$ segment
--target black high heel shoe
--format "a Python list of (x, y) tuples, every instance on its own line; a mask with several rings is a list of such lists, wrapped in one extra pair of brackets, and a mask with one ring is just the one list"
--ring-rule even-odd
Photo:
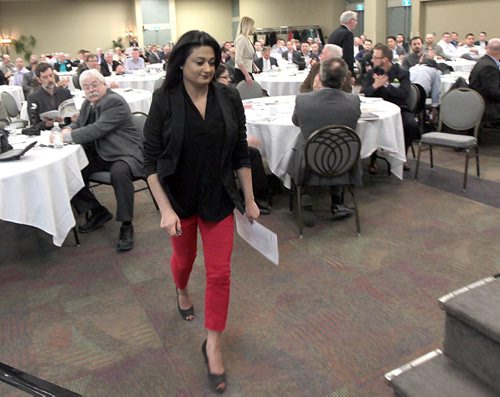
[(183, 319), (187, 321), (191, 321), (193, 320), (195, 315), (194, 312), (194, 306), (191, 306), (191, 307), (187, 309), (183, 309), (180, 307), (179, 298), (179, 293), (177, 288), (176, 287), (177, 303), (178, 310)]
[[(206, 348), (207, 344), (207, 340), (205, 340), (202, 345), (202, 350), (207, 368), (208, 378), (211, 386), (213, 390), (219, 393), (223, 393), (225, 390), (227, 386), (226, 380), (225, 373), (219, 375), (213, 374), (210, 371), (209, 363)], [(219, 388), (223, 383), (224, 387), (223, 388)]]

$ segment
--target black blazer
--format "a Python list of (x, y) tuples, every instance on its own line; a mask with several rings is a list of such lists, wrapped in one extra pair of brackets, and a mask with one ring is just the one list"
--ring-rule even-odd
[(500, 71), (496, 63), (488, 54), (480, 58), (470, 73), (469, 82), (469, 86), (481, 94), (485, 102), (484, 120), (489, 121), (500, 121)]
[[(298, 51), (293, 51), (292, 60), (293, 63), (298, 65), (299, 69), (300, 70), (306, 69), (305, 68), (306, 65), (304, 57), (302, 53)], [(282, 57), (287, 60), (288, 60), (288, 51), (282, 54)]]
[(342, 25), (338, 28), (332, 32), (328, 38), (328, 44), (334, 44), (340, 46), (343, 50), (343, 58), (347, 64), (352, 74), (354, 75), (354, 37), (352, 33), (346, 26)]
[[(157, 173), (161, 185), (166, 186), (167, 177), (174, 174), (182, 148), (184, 136), (185, 117), (184, 98), (182, 83), (165, 93), (163, 87), (154, 92), (151, 106), (144, 130), (144, 173), (146, 177), (153, 174)], [(234, 88), (217, 83), (212, 83), (216, 98), (222, 112), (226, 128), (226, 133), (221, 157), (220, 170), (222, 182), (230, 198), (238, 210), (243, 213), (244, 209), (239, 191), (236, 185), (234, 171), (243, 167), (251, 168), (246, 137), (245, 115), (243, 105), (238, 92)]]
[[(106, 61), (105, 61), (100, 64), (100, 71), (103, 76), (110, 76), (111, 74), (107, 65)], [(112, 63), (112, 70), (116, 72), (116, 68), (121, 64), (117, 61), (113, 60)]]
[[(263, 62), (264, 64), (263, 58), (259, 58), (253, 62), (259, 69), (261, 73), (263, 70)], [(276, 59), (273, 57), (268, 58), (270, 59), (271, 66), (275, 66), (278, 67), (278, 63)]]

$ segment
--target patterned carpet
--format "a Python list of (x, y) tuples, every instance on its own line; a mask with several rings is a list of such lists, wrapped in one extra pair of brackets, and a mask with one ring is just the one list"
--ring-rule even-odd
[[(356, 237), (354, 220), (330, 221), (328, 194), (312, 188), (313, 204), (319, 219), (316, 227), (305, 229), (303, 240), (297, 237), (296, 217), (288, 212), (288, 195), (276, 196), (272, 215), (261, 218), (261, 222), (279, 234), (281, 264), (274, 266), (237, 238), (233, 258), (230, 316), (223, 349), (228, 379), (227, 396), (319, 396), (338, 397), (392, 396), (391, 390), (384, 382), (382, 374), (442, 345), (444, 315), (437, 306), (438, 297), (471, 282), (500, 271), (498, 260), (500, 229), (500, 159), (498, 146), (481, 148), (482, 180), (475, 178), (472, 161), (468, 192), (461, 192), (463, 154), (439, 149), (436, 154), (437, 171), (431, 172), (427, 164), (422, 164), (421, 177), (415, 182), (411, 171), (403, 182), (383, 176), (365, 177), (365, 186), (358, 190), (362, 235)], [(211, 396), (200, 348), (203, 340), (204, 272), (201, 250), (190, 283), (197, 316), (191, 324), (182, 320), (176, 309), (175, 292), (168, 269), (169, 243), (158, 227), (159, 217), (147, 193), (136, 194), (136, 247), (130, 253), (118, 254), (114, 249), (119, 226), (111, 221), (101, 230), (81, 237), (81, 247), (75, 247), (71, 234), (61, 249), (52, 246), (50, 237), (40, 231), (24, 226), (0, 222), (0, 361), (87, 396)], [(111, 188), (99, 187), (96, 194), (114, 212), (114, 201)], [(0, 396), (26, 395), (0, 383)]]

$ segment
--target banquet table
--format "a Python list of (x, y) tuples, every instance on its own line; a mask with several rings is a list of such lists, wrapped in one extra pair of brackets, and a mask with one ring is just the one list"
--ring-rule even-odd
[(143, 75), (139, 74), (131, 74), (117, 75), (105, 77), (107, 83), (115, 82), (119, 84), (119, 88), (129, 88), (145, 90), (150, 92), (154, 92), (155, 86), (156, 81), (164, 77), (165, 73), (154, 73), (148, 74)]
[[(76, 223), (70, 203), (71, 198), (84, 186), (81, 171), (89, 162), (81, 145), (68, 145), (61, 149), (54, 149), (37, 145), (18, 160), (4, 162), (0, 162), (0, 219), (11, 222), (33, 226), (42, 230), (53, 236), (53, 244), (61, 247), (67, 235)], [(8, 139), (15, 149), (27, 146), (33, 140), (41, 141), (48, 136), (30, 137), (18, 135)]]
[(156, 73), (163, 73), (164, 71), (163, 66), (164, 68), (164, 64), (162, 63), (155, 63), (151, 64), (146, 64), (146, 69), (149, 70), (150, 70)]
[(19, 110), (21, 110), (23, 100), (24, 101), (25, 101), (24, 94), (21, 86), (9, 85), (0, 85), (0, 93), (2, 92), (6, 92), (10, 93), (16, 102), (17, 105)]
[[(290, 178), (287, 172), (293, 149), (300, 134), (300, 128), (292, 124), (292, 116), (295, 104), (295, 96), (278, 96), (244, 100), (247, 130), (248, 135), (256, 136), (261, 142), (259, 149), (268, 161), (271, 171), (283, 181), (286, 186), (290, 186)], [(406, 161), (403, 127), (399, 107), (380, 98), (369, 98), (361, 97), (361, 109), (363, 113), (371, 113), (376, 116), (369, 120), (359, 120), (356, 131), (362, 142), (360, 158), (367, 158), (374, 152), (378, 150), (378, 154), (385, 157), (391, 165), (391, 172), (398, 178), (402, 180), (403, 176), (403, 165)]]
[(476, 63), (476, 61), (474, 61), (462, 58), (457, 58), (455, 59), (450, 61), (440, 60), (435, 61), (439, 63), (444, 63), (449, 66), (453, 67), (455, 73), (456, 72), (471, 72)]
[[(131, 111), (135, 112), (139, 111), (148, 114), (152, 100), (152, 92), (144, 90), (139, 89), (125, 88), (115, 88), (111, 90), (121, 95), (126, 101), (129, 105)], [(79, 90), (71, 91), (75, 98), (75, 102), (77, 110), (79, 110), (84, 100), (83, 91)]]
[(275, 71), (265, 72), (258, 74), (254, 74), (254, 79), (268, 92), (270, 96), (274, 96), (295, 95), (299, 94), (300, 86), (309, 74), (309, 70), (297, 71), (284, 70), (279, 72)]

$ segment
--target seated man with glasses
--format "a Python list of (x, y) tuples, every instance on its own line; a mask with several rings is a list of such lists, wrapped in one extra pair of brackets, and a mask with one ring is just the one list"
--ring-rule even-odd
[(142, 176), (142, 164), (143, 160), (142, 145), (142, 138), (134, 123), (129, 106), (122, 96), (108, 89), (104, 77), (96, 70), (92, 69), (83, 72), (80, 77), (80, 83), (85, 93), (86, 99), (82, 106), (78, 120), (62, 130), (64, 142), (72, 142), (84, 145), (85, 151), (89, 161), (88, 166), (81, 171), (86, 186), (79, 191), (72, 201), (76, 209), (80, 213), (91, 210), (92, 214), (86, 223), (78, 227), (78, 232), (85, 233), (93, 231), (101, 227), (112, 218), (111, 213), (103, 206), (99, 202), (88, 187), (88, 177), (93, 173), (99, 171), (109, 171), (117, 203), (116, 220), (122, 222), (117, 247), (117, 251), (127, 251), (133, 248), (133, 228), (132, 224), (134, 204), (134, 193), (133, 178)]
[[(368, 72), (363, 87), (363, 91), (366, 97), (379, 97), (400, 107), (404, 132), (405, 146), (405, 151), (407, 151), (413, 140), (418, 138), (420, 134), (419, 128), (414, 114), (410, 112), (407, 101), (410, 96), (411, 83), (409, 76), (409, 72), (393, 62), (393, 52), (391, 48), (386, 45), (378, 43), (374, 48), (372, 57), (373, 69)], [(376, 167), (375, 158), (372, 156), (372, 162), (370, 166), (370, 172), (376, 173)], [(405, 164), (404, 169), (410, 170)]]

